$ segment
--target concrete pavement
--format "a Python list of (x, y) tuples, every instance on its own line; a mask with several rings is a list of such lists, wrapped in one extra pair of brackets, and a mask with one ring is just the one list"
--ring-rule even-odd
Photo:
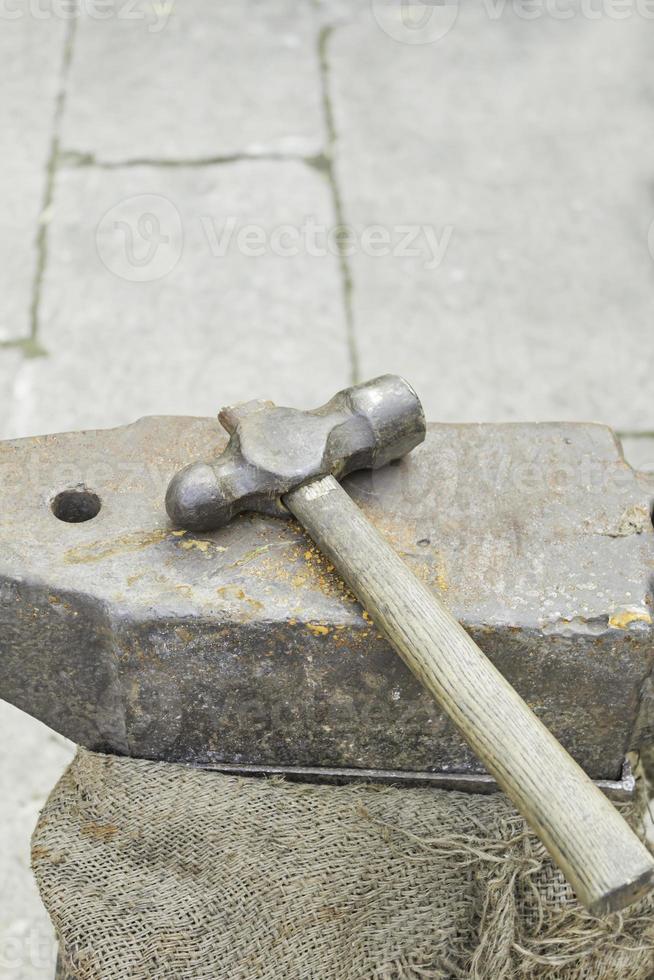
[[(213, 413), (223, 402), (262, 395), (301, 405), (315, 405), (352, 379), (385, 370), (402, 371), (420, 388), (430, 416), (444, 420), (593, 419), (636, 433), (626, 443), (636, 462), (654, 466), (654, 404), (651, 324), (654, 317), (654, 60), (654, 25), (643, 3), (560, 3), (572, 16), (552, 16), (553, 5), (490, 2), (463, 6), (296, 0), (101, 3), (85, 0), (75, 17), (60, 3), (7, 0), (1, 6), (0, 174), (5, 195), (0, 243), (0, 435), (11, 437), (70, 428), (116, 425), (147, 413)], [(27, 871), (29, 836), (38, 807), (72, 752), (63, 741), (3, 704), (0, 709), (3, 852), (0, 858), (0, 976), (24, 980), (52, 977), (52, 935)]]

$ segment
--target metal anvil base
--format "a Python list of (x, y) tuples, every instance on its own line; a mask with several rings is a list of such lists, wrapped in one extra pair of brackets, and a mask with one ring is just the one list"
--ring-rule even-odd
[[(73, 740), (95, 750), (204, 765), (273, 766), (476, 774), (482, 771), (463, 740), (374, 627), (298, 526), (282, 519), (246, 515), (219, 532), (198, 534), (173, 530), (162, 506), (166, 485), (180, 466), (221, 452), (227, 438), (217, 420), (160, 417), (117, 429), (50, 436), (0, 443), (0, 695)], [(652, 580), (654, 574), (653, 479), (630, 469), (610, 429), (587, 424), (518, 424), (510, 425), (431, 425), (426, 443), (397, 465), (347, 478), (345, 487), (421, 578), (442, 594), (453, 612), (561, 742), (595, 779), (619, 780), (624, 751), (654, 737), (648, 706), (653, 663)]]

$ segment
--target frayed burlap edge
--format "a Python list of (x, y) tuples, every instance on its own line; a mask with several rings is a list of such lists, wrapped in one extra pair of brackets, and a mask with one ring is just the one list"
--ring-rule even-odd
[(649, 898), (623, 913), (601, 921), (589, 915), (574, 900), (564, 880), (503, 795), (479, 796), (434, 790), (355, 785), (332, 787), (233, 777), (172, 765), (80, 752), (51, 795), (33, 837), (33, 866), (43, 900), (57, 930), (65, 969), (77, 980), (320, 980), (423, 980), (429, 978), (584, 980), (650, 980), (654, 974), (654, 900)]

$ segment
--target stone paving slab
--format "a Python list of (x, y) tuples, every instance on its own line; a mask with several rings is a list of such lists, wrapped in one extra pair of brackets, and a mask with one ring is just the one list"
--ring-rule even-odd
[(625, 436), (621, 438), (625, 458), (633, 468), (641, 471), (650, 473), (654, 472), (654, 435)]
[(30, 869), (30, 839), (40, 811), (49, 793), (73, 755), (73, 749), (70, 743), (7, 703), (0, 701), (0, 740), (4, 746), (0, 771), (0, 824), (2, 828), (3, 846), (0, 868), (0, 892), (3, 898), (0, 914), (0, 976), (5, 980), (53, 980), (56, 955), (56, 944), (52, 927), (40, 900)]
[(223, 0), (219, 3), (190, 0), (180, 3), (114, 0), (101, 19), (87, 11), (79, 22), (62, 143), (65, 148), (91, 154), (101, 161), (168, 159), (185, 160), (244, 153), (261, 154), (312, 155), (320, 152), (324, 142), (317, 42), (319, 23), (312, 4), (299, 0), (278, 0), (272, 4), (252, 0)]
[(0, 348), (0, 438), (4, 429), (4, 423), (11, 405), (20, 395), (16, 388), (21, 366), (24, 364), (24, 356), (22, 350), (11, 348)]
[[(624, 19), (587, 20), (579, 12), (569, 20), (519, 18), (513, 4), (461, 4), (456, 21), (440, 40), (422, 44), (386, 20), (388, 5), (372, 4), (385, 31), (369, 8), (354, 24), (336, 29), (329, 42), (330, 88), (337, 134), (337, 168), (345, 219), (358, 227), (357, 247), (350, 259), (354, 324), (363, 376), (391, 368), (406, 374), (421, 392), (430, 418), (444, 420), (578, 419), (603, 421), (627, 429), (650, 428), (654, 412), (654, 375), (650, 333), (654, 308), (654, 262), (648, 248), (648, 230), (653, 218), (654, 130), (650, 122), (654, 96), (653, 23), (633, 11)], [(374, 225), (389, 238), (394, 255), (364, 254), (360, 231)], [(401, 255), (403, 225), (420, 230), (411, 246), (420, 250), (413, 258)], [(424, 17), (451, 16), (444, 8), (423, 6)], [(426, 241), (425, 225), (437, 242)], [(505, 9), (497, 20), (487, 12)]]
[(65, 22), (55, 19), (38, 20), (10, 4), (20, 16), (0, 19), (0, 79), (2, 90), (0, 101), (0, 156), (3, 188), (0, 245), (0, 292), (2, 299), (0, 310), (0, 341), (28, 336), (30, 331), (30, 312), (37, 260), (36, 241), (45, 192), (65, 34)]
[[(0, 341), (30, 337), (31, 309), (37, 268), (37, 244), (39, 222), (46, 194), (49, 161), (66, 32), (66, 22), (49, 16), (38, 20), (16, 6), (19, 16), (2, 18), (0, 33), (0, 78), (3, 86), (0, 101), (0, 170), (3, 188), (2, 224), (0, 238)], [(4, 897), (0, 909), (0, 975), (7, 980), (52, 980), (54, 958), (54, 935), (29, 870), (29, 842), (38, 812), (70, 753), (61, 747), (65, 741), (4, 702), (0, 702), (0, 821), (3, 844), (0, 860), (0, 893)], [(17, 395), (16, 384), (24, 358), (20, 350), (0, 349), (0, 429), (8, 407)]]
[(49, 238), (49, 259), (42, 292), (40, 341), (48, 356), (23, 361), (14, 382), (18, 395), (5, 407), (4, 436), (123, 424), (146, 414), (215, 414), (224, 403), (262, 396), (287, 404), (315, 406), (350, 381), (350, 365), (337, 258), (328, 252), (310, 255), (296, 232), (308, 216), (326, 228), (333, 224), (329, 187), (322, 173), (302, 162), (249, 161), (212, 167), (99, 169), (85, 167), (63, 170), (58, 173)]

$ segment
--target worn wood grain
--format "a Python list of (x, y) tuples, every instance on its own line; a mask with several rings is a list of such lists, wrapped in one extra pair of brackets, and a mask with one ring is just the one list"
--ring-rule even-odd
[(654, 860), (623, 818), (497, 670), (434, 593), (427, 589), (370, 523), (334, 478), (328, 476), (289, 493), (283, 500), (353, 590), (375, 622), (419, 680), (448, 713), (480, 759), (534, 830), (570, 883), (581, 903), (597, 916), (613, 912), (640, 898), (654, 885)]

